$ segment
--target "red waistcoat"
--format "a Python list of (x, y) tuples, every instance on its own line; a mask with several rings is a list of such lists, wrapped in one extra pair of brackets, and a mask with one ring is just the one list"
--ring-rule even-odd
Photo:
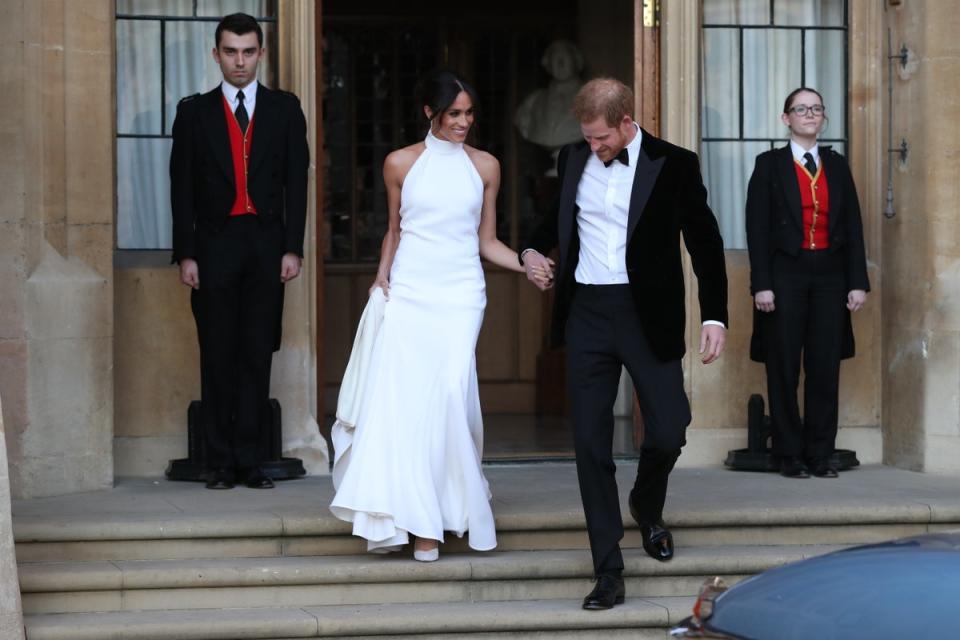
[(795, 167), (801, 198), (802, 211), (803, 233), (802, 249), (811, 250), (820, 250), (828, 248), (829, 202), (829, 195), (827, 181), (822, 162), (815, 175), (811, 175), (801, 163), (795, 160)]
[(255, 206), (249, 195), (247, 188), (248, 168), (248, 162), (253, 134), (254, 118), (250, 118), (245, 134), (241, 130), (234, 114), (225, 96), (223, 102), (226, 120), (235, 179), (235, 187), (236, 197), (230, 211), (230, 216), (248, 215), (257, 213)]

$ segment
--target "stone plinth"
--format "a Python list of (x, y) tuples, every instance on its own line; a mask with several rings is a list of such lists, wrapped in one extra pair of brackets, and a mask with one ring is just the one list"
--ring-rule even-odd
[(0, 406), (0, 637), (9, 640), (22, 640), (24, 636), (21, 600), (13, 537), (10, 492), (6, 448), (4, 436), (2, 406)]

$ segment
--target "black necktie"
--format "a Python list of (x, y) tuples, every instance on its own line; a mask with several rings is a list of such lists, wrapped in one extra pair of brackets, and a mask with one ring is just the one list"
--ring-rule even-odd
[(235, 116), (238, 124), (242, 132), (245, 134), (249, 121), (249, 117), (244, 105), (244, 101), (245, 97), (242, 91), (238, 91), (237, 95), (238, 105), (235, 111)]
[(803, 155), (804, 161), (804, 165), (808, 172), (812, 175), (816, 175), (817, 171), (817, 165), (811, 153), (808, 152)]
[(629, 166), (629, 158), (628, 151), (625, 146), (613, 159), (604, 162), (604, 166), (608, 167), (615, 161), (620, 161), (623, 165)]

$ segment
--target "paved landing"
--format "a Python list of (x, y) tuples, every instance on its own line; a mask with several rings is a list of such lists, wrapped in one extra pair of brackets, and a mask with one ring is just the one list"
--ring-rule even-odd
[[(720, 468), (675, 470), (671, 477), (666, 517), (673, 525), (700, 526), (730, 523), (777, 524), (872, 522), (960, 522), (960, 477), (920, 473), (882, 466), (868, 466), (841, 473), (839, 479), (785, 479), (776, 474), (732, 471)], [(58, 497), (13, 501), (13, 516), (18, 539), (22, 539), (21, 530), (40, 523), (67, 525), (71, 522), (129, 521), (167, 516), (211, 518), (221, 514), (277, 516), (312, 519), (334, 531), (349, 530), (330, 515), (327, 506), (334, 495), (330, 477), (311, 477), (279, 483), (274, 490), (252, 490), (241, 486), (229, 491), (209, 491), (198, 483), (169, 482), (163, 479), (120, 478), (113, 489)], [(486, 466), (485, 471), (492, 487), (494, 511), (499, 525), (523, 528), (559, 526), (583, 520), (573, 463), (529, 463)], [(623, 505), (632, 482), (633, 464), (621, 463), (617, 473)]]

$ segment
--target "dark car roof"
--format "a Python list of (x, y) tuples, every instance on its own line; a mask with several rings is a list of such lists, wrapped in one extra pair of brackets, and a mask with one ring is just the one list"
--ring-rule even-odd
[(720, 596), (707, 626), (712, 629), (754, 640), (834, 640), (857, 638), (886, 639), (912, 639), (958, 637), (957, 622), (960, 611), (960, 530), (850, 548), (771, 570), (744, 581)]

